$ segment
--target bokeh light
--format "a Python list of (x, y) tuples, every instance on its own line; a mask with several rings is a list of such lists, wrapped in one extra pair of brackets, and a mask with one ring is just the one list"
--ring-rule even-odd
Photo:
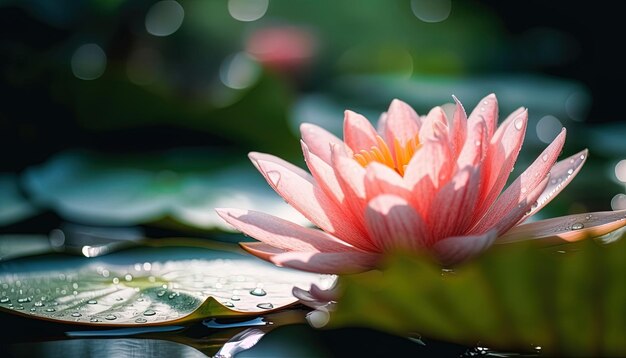
[(177, 1), (169, 0), (165, 0), (156, 3), (150, 8), (146, 15), (145, 21), (145, 25), (147, 32), (155, 36), (163, 37), (164, 36), (168, 36), (174, 33), (179, 29), (183, 22), (184, 16), (184, 9)]
[(559, 119), (551, 115), (548, 115), (541, 118), (538, 122), (536, 126), (536, 132), (537, 136), (542, 142), (547, 143), (551, 143), (554, 139), (562, 130), (563, 126)]
[(104, 73), (107, 62), (107, 56), (101, 47), (93, 43), (89, 43), (81, 46), (73, 53), (71, 60), (71, 68), (74, 75), (78, 78), (84, 80), (93, 80), (99, 78)]
[(415, 16), (419, 19), (425, 22), (430, 23), (442, 22), (448, 18), (451, 12), (451, 0), (411, 0), (411, 8)]
[(619, 161), (615, 167), (615, 175), (618, 180), (623, 183), (626, 183), (626, 159)]
[(240, 52), (226, 58), (223, 62), (220, 68), (220, 79), (223, 84), (233, 89), (244, 89), (254, 84), (260, 76), (260, 66), (251, 58), (246, 53)]
[(269, 0), (228, 0), (228, 10), (230, 14), (234, 19), (245, 22), (249, 22), (257, 20), (264, 16), (268, 8), (269, 4)]
[(565, 103), (565, 109), (567, 114), (572, 120), (580, 122), (584, 121), (587, 114), (591, 105), (591, 99), (589, 95), (583, 91), (577, 91), (568, 96)]
[(614, 210), (621, 210), (626, 209), (626, 194), (620, 193), (614, 196), (611, 201), (611, 208)]

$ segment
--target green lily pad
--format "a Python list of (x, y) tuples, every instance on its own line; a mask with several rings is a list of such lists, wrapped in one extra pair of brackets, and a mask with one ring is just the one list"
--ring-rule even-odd
[(243, 164), (216, 169), (225, 164), (213, 158), (219, 157), (225, 163), (229, 159), (215, 152), (195, 150), (179, 151), (150, 155), (107, 156), (84, 152), (68, 152), (55, 156), (42, 166), (30, 168), (23, 177), (24, 185), (35, 201), (54, 210), (65, 219), (86, 224), (103, 225), (132, 225), (151, 222), (169, 218), (181, 224), (197, 228), (231, 230), (214, 212), (214, 207), (225, 206), (260, 209), (281, 217), (303, 224), (307, 223), (306, 219), (288, 205), (265, 184), (261, 175), (256, 172), (252, 165)]
[(38, 210), (22, 196), (19, 190), (17, 182), (17, 176), (14, 174), (2, 173), (0, 176), (0, 196), (3, 198), (0, 201), (0, 226), (8, 225), (22, 220), (34, 215)]
[(427, 337), (474, 346), (478, 343), (489, 348), (525, 351), (538, 346), (548, 355), (619, 356), (626, 354), (626, 286), (623, 281), (626, 274), (626, 239), (602, 246), (592, 240), (550, 250), (539, 250), (535, 245), (514, 245), (492, 251), (476, 261), (452, 270), (442, 270), (428, 260), (401, 254), (388, 258), (388, 268), (382, 272), (371, 272), (359, 276), (343, 277), (340, 283), (345, 291), (330, 321), (330, 326), (363, 325), (402, 334), (419, 333)]
[(35, 318), (65, 323), (104, 326), (171, 325), (181, 324), (210, 317), (219, 317), (262, 314), (283, 308), (296, 302), (291, 292), (293, 286), (307, 288), (313, 283), (328, 287), (334, 280), (334, 276), (313, 274), (277, 267), (243, 253), (230, 244), (213, 244), (217, 249), (208, 249), (185, 247), (145, 248), (129, 250), (94, 259), (74, 256), (60, 255), (19, 259), (0, 263), (0, 310)]

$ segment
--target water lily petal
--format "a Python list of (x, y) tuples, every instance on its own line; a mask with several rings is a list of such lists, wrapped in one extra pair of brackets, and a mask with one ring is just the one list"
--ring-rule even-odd
[(479, 192), (474, 189), (478, 186), (480, 179), (480, 167), (475, 167), (469, 166), (456, 173), (452, 180), (444, 186), (436, 195), (431, 204), (429, 211), (432, 215), (429, 218), (428, 224), (432, 237), (445, 237), (458, 234), (467, 231), (472, 223), (472, 218), (470, 214), (475, 208)]
[(372, 146), (377, 146), (377, 142), (376, 139), (378, 135), (376, 131), (368, 119), (361, 115), (352, 111), (346, 110), (344, 114), (344, 141), (355, 153), (361, 150), (370, 150)]
[(343, 219), (342, 214), (342, 209), (337, 206), (334, 201), (327, 196), (307, 172), (308, 177), (302, 177), (299, 172), (292, 170), (294, 166), (276, 157), (269, 161), (261, 158), (255, 154), (251, 154), (250, 157), (273, 189), (305, 217), (323, 230), (339, 238), (356, 246), (363, 245), (367, 247), (365, 234), (362, 228), (356, 227), (354, 223)]
[(450, 130), (450, 134), (451, 146), (457, 158), (460, 154), (461, 150), (463, 147), (466, 140), (467, 130), (467, 116), (465, 111), (460, 101), (454, 96), (452, 96), (456, 104), (455, 110), (449, 125)]
[(478, 224), (471, 229), (471, 233), (480, 233), (492, 229), (496, 229), (498, 234), (501, 235), (515, 225), (531, 208), (545, 189), (550, 178), (548, 174), (543, 181), (529, 192), (524, 192), (520, 190), (519, 186), (511, 186), (516, 190), (518, 201), (514, 207), (504, 212), (498, 211), (504, 209), (499, 209), (497, 205), (492, 206), (485, 216), (481, 220)]
[(337, 146), (338, 148), (342, 148), (351, 153), (351, 149), (348, 148), (343, 141), (326, 130), (316, 125), (308, 123), (304, 123), (300, 125), (300, 130), (302, 139), (306, 144), (310, 151), (329, 164), (331, 161), (331, 146)]
[(346, 195), (346, 203), (354, 213), (360, 213), (365, 205), (366, 192), (364, 183), (366, 170), (359, 163), (339, 151), (333, 150), (331, 164), (338, 181), (343, 191)]
[(485, 163), (485, 170), (482, 182), (480, 205), (475, 211), (474, 215), (474, 219), (482, 217), (485, 212), (494, 202), (503, 189), (517, 159), (519, 153), (524, 140), (528, 118), (528, 114), (526, 110), (517, 110), (515, 116), (509, 116), (498, 129), (492, 138)]
[[(387, 143), (393, 143), (396, 139), (402, 146), (411, 140), (418, 135), (421, 124), (421, 120), (413, 108), (404, 102), (397, 99), (394, 99), (389, 107), (385, 121), (384, 131), (382, 132)], [(396, 155), (392, 144), (390, 148), (394, 159)]]
[(289, 170), (295, 174), (306, 180), (311, 181), (311, 175), (303, 169), (284, 160), (280, 158), (270, 154), (258, 152), (249, 152), (248, 156), (254, 166), (261, 172), (262, 172), (258, 165), (258, 161), (262, 161), (271, 162), (283, 167)]
[(366, 168), (365, 182), (366, 198), (372, 198), (382, 194), (391, 194), (399, 196), (409, 201), (413, 198), (410, 191), (405, 186), (402, 177), (394, 170), (385, 165), (376, 162), (372, 162)]
[(550, 180), (544, 191), (537, 200), (536, 205), (532, 205), (531, 210), (519, 221), (523, 221), (527, 218), (535, 214), (551, 201), (559, 193), (570, 183), (580, 170), (588, 157), (588, 151), (587, 149), (558, 162), (554, 165), (550, 171)]
[(426, 227), (423, 219), (405, 199), (397, 196), (385, 194), (378, 196), (369, 202), (365, 213), (368, 232), (371, 238), (381, 250), (399, 249), (408, 249), (414, 251), (418, 251), (422, 249), (428, 241)]
[(419, 131), (419, 136), (420, 140), (424, 140), (427, 138), (434, 138), (438, 136), (437, 132), (446, 127), (446, 133), (448, 122), (445, 113), (441, 107), (435, 107), (422, 119), (422, 124)]
[(327, 233), (317, 229), (306, 228), (283, 219), (264, 213), (250, 210), (232, 209), (216, 209), (217, 213), (221, 217), (231, 225), (245, 234), (265, 243), (280, 249), (292, 251), (333, 252), (355, 251), (355, 248)]
[[(502, 216), (508, 213), (526, 199), (528, 192), (536, 192), (537, 185), (544, 182), (547, 175), (554, 164), (564, 144), (566, 133), (564, 128), (559, 135), (554, 140), (530, 166), (504, 191), (488, 211), (485, 217), (493, 223), (500, 220)], [(538, 199), (540, 194), (533, 200), (531, 204)]]
[(450, 179), (454, 163), (450, 162), (450, 148), (447, 142), (439, 140), (427, 140), (423, 145), (421, 149), (416, 152), (406, 168), (404, 178), (405, 186), (411, 189), (415, 198), (418, 198), (416, 207), (420, 213), (425, 214), (428, 207), (438, 188)]
[(463, 168), (467, 166), (474, 166), (481, 162), (487, 152), (489, 145), (488, 135), (485, 122), (483, 121), (477, 121), (471, 124), (466, 136), (466, 139), (459, 154), (457, 161), (458, 168)]
[(239, 245), (245, 250), (251, 254), (264, 260), (269, 261), (272, 256), (283, 253), (288, 252), (287, 250), (280, 249), (262, 242), (240, 242)]
[(311, 172), (316, 181), (328, 196), (335, 200), (338, 205), (342, 204), (345, 196), (331, 166), (309, 150), (305, 142), (301, 141), (302, 149), (307, 166)]
[(509, 243), (526, 240), (541, 240), (547, 244), (558, 244), (596, 237), (604, 235), (620, 228), (626, 226), (626, 210), (612, 211), (578, 214), (548, 219), (516, 226), (511, 229), (497, 239), (496, 243)]
[(497, 236), (496, 230), (491, 230), (483, 234), (467, 236), (460, 236), (447, 238), (436, 243), (431, 248), (431, 249), (436, 259), (442, 264), (446, 266), (450, 266), (459, 264), (481, 253), (492, 245)]
[(279, 266), (287, 267), (316, 273), (329, 274), (349, 274), (361, 272), (369, 270), (375, 267), (380, 258), (380, 254), (355, 252), (343, 253), (327, 253), (305, 252), (296, 252), (295, 251), (272, 256), (270, 261)]
[(468, 121), (470, 125), (474, 122), (481, 120), (485, 122), (489, 139), (493, 136), (495, 129), (497, 125), (498, 111), (498, 104), (496, 96), (492, 93), (482, 99), (475, 108), (469, 116)]

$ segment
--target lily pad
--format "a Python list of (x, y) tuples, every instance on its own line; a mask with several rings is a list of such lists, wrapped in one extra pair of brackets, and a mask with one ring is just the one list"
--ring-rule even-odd
[(132, 225), (152, 222), (168, 218), (185, 225), (197, 228), (231, 230), (214, 212), (214, 208), (226, 202), (231, 206), (262, 209), (275, 215), (303, 224), (307, 223), (306, 219), (288, 205), (267, 186), (252, 165), (244, 164), (215, 169), (224, 164), (214, 158), (219, 156), (224, 163), (229, 159), (215, 152), (196, 150), (179, 151), (150, 155), (107, 156), (84, 152), (68, 152), (55, 156), (42, 166), (30, 168), (23, 177), (24, 185), (35, 201), (54, 210), (65, 219), (86, 224), (103, 225)]
[(540, 250), (533, 244), (516, 244), (490, 252), (474, 262), (451, 270), (443, 270), (426, 259), (399, 254), (388, 258), (388, 268), (382, 272), (371, 272), (359, 276), (343, 277), (340, 282), (345, 292), (331, 317), (330, 326), (363, 325), (402, 334), (419, 333), (429, 337), (473, 346), (479, 342), (481, 346), (490, 348), (527, 351), (532, 347), (541, 347), (541, 351), (550, 355), (619, 356), (626, 354), (626, 286), (623, 281), (626, 274), (626, 240), (622, 239), (611, 244), (601, 245), (591, 240), (547, 250)]
[(17, 176), (14, 174), (2, 173), (0, 176), (0, 196), (3, 198), (0, 201), (0, 226), (8, 225), (27, 218), (35, 214), (37, 210), (34, 206), (21, 195), (18, 187)]
[(66, 323), (103, 326), (178, 325), (210, 317), (220, 317), (265, 314), (292, 304), (296, 301), (291, 292), (293, 286), (308, 288), (312, 282), (327, 287), (335, 280), (333, 276), (312, 274), (277, 267), (244, 254), (231, 244), (213, 244), (217, 249), (207, 249), (184, 247), (144, 248), (129, 250), (94, 259), (63, 255), (51, 255), (43, 257), (17, 259), (0, 264), (0, 310), (34, 318)]

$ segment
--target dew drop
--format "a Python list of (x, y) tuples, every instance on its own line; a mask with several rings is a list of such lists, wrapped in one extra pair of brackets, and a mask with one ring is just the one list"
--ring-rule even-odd
[(16, 307), (15, 308), (15, 309), (20, 310), (24, 310), (24, 307), (22, 306), (18, 306)]
[(488, 105), (488, 101), (484, 101), (483, 103), (484, 105)]
[(571, 230), (579, 230), (584, 228), (584, 224), (580, 223), (581, 222), (577, 222), (573, 224), (572, 223)]
[(575, 160), (574, 159), (570, 159), (570, 164), (574, 164)]
[(161, 290), (162, 291), (158, 291), (157, 294), (158, 297), (161, 297), (165, 295), (165, 291)]
[(89, 304), (95, 304), (99, 303), (95, 300), (90, 300), (86, 302)]
[(36, 311), (36, 307), (35, 309), (34, 307), (29, 310), (32, 312)]
[(232, 302), (226, 301), (227, 302), (222, 302), (222, 303), (225, 307), (229, 307), (230, 308), (234, 307), (234, 304)]
[(31, 300), (31, 298), (29, 297), (25, 297), (27, 298), (20, 298), (16, 301), (19, 303), (23, 303), (30, 302)]
[(547, 162), (548, 158), (548, 156), (549, 155), (545, 154), (542, 156), (542, 160), (545, 162)]
[(74, 290), (78, 289), (78, 282), (77, 284), (76, 282), (72, 284), (73, 289), (76, 289)]
[(484, 109), (486, 108), (482, 107), (479, 109), (483, 112), (486, 110)]
[(122, 297), (118, 297), (117, 296), (116, 301), (121, 301), (124, 299)]
[(585, 159), (585, 155), (584, 154), (580, 156), (580, 159), (583, 160)]
[(154, 316), (156, 313), (156, 311), (149, 309), (143, 312), (144, 317), (145, 316)]
[(0, 298), (0, 303), (6, 304), (4, 303), (10, 303), (10, 301), (9, 297), (4, 296)]
[(476, 146), (480, 146), (481, 145), (481, 141), (477, 140), (476, 139), (475, 144)]
[(57, 311), (53, 308), (48, 308), (44, 310), (47, 312), (53, 312)]
[(136, 301), (138, 302), (142, 302), (145, 300), (142, 298), (137, 298)]
[(523, 121), (521, 119), (517, 119), (519, 120), (516, 120), (514, 124), (516, 129), (519, 130), (521, 130), (523, 126)]
[(232, 301), (239, 301), (242, 299), (238, 296), (234, 295), (230, 298), (231, 300)]
[(574, 170), (570, 168), (567, 172), (569, 175), (572, 175)]
[(524, 187), (521, 188), (521, 193), (523, 194), (527, 192), (527, 189)]
[(94, 317), (95, 318), (91, 318), (90, 321), (91, 322), (100, 322), (100, 320), (99, 319)]
[(173, 299), (177, 297), (179, 294), (177, 293), (173, 293), (168, 296), (169, 299)]
[(80, 317), (83, 315), (79, 314), (81, 313), (75, 312), (70, 315), (73, 317)]
[(118, 317), (114, 316), (116, 315), (110, 314), (104, 317), (107, 320), (114, 320)]
[(259, 287), (256, 288), (250, 291), (250, 294), (256, 296), (265, 296), (267, 294), (266, 291)]
[(261, 303), (256, 305), (258, 306), (256, 307), (263, 309), (272, 309), (274, 306), (270, 303)]
[(144, 318), (138, 318), (134, 321), (137, 323), (145, 323), (148, 321)]
[(39, 301), (38, 301), (34, 303), (34, 306), (37, 307), (42, 307), (46, 305), (43, 302)]

